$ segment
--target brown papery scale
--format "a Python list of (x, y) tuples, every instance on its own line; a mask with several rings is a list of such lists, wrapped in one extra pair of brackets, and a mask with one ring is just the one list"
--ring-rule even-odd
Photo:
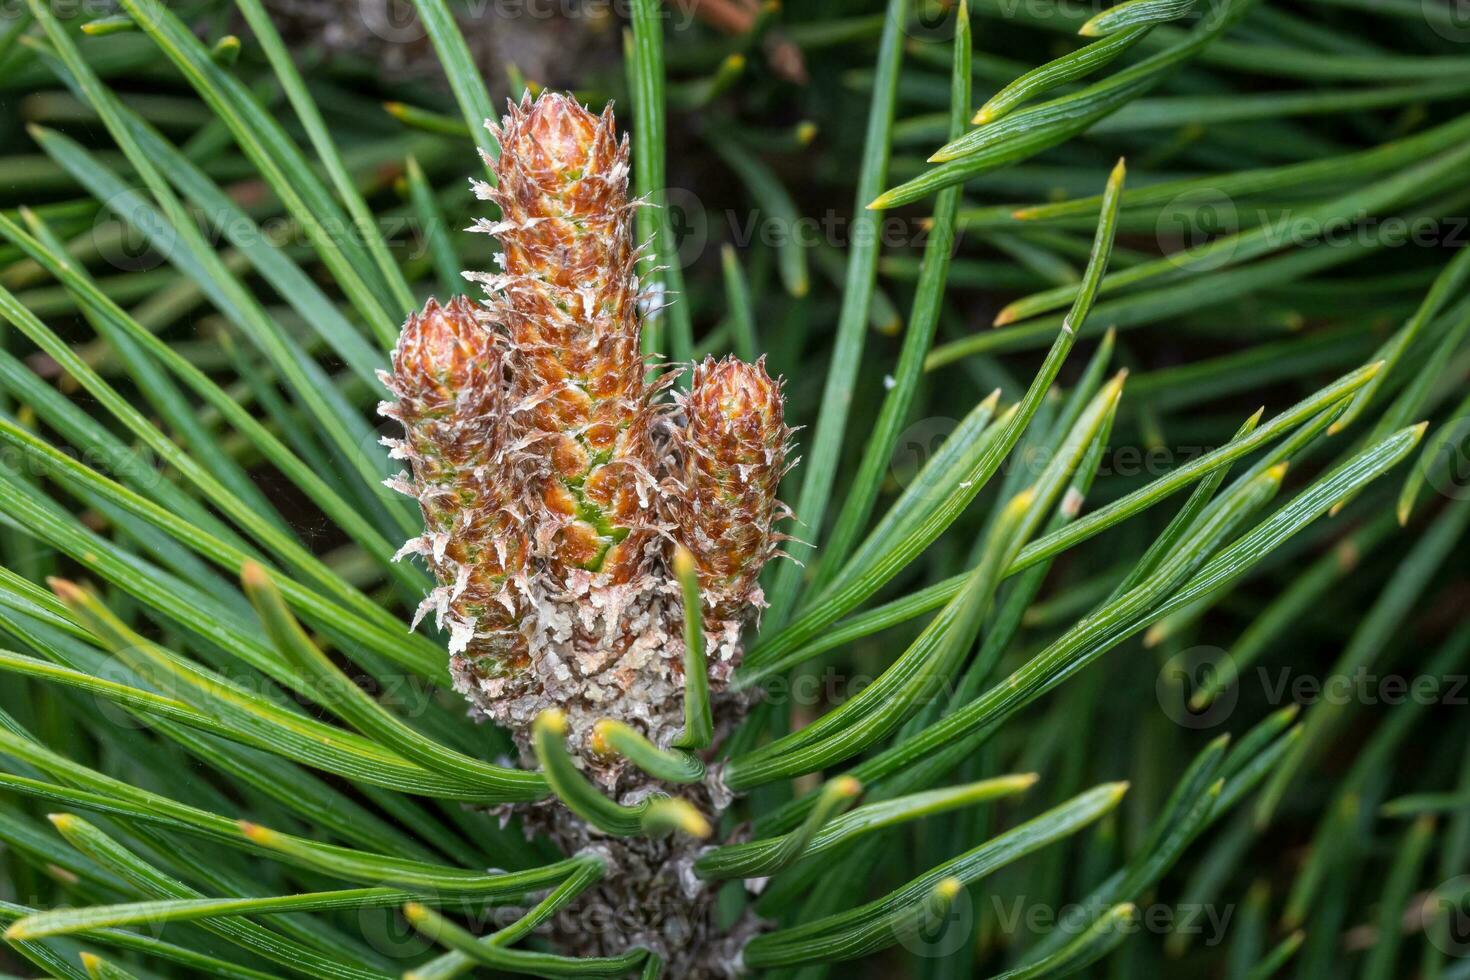
[[(742, 635), (764, 603), (756, 579), (783, 537), (773, 526), (789, 514), (775, 497), (789, 448), (780, 390), (761, 364), (711, 360), (695, 367), (687, 394), (670, 396), (674, 372), (652, 370), (641, 350), (641, 309), (653, 306), (638, 285), (626, 138), (617, 137), (611, 106), (597, 116), (564, 95), (549, 92), (511, 105), (499, 125), (486, 122), (502, 146), (499, 158), (486, 158), (497, 180), (473, 183), (477, 196), (498, 206), (500, 215), (472, 226), (499, 240), (498, 271), (464, 273), (487, 290), (482, 304), (460, 299), (409, 318), (387, 382), (399, 400), (384, 411), (404, 424), (406, 438), (389, 442), (413, 471), (393, 484), (419, 499), (427, 529), (404, 549), (424, 556), (441, 584), (425, 602), (450, 634), (450, 673), (476, 713), (512, 731), (528, 766), (535, 766), (530, 724), (546, 708), (563, 712), (570, 746), (587, 775), (620, 802), (633, 804), (655, 792), (676, 792), (712, 817), (730, 801), (713, 765), (702, 784), (669, 788), (604, 751), (592, 732), (602, 718), (623, 722), (666, 749), (684, 729), (684, 603), (670, 561), (679, 544), (693, 554), (700, 579), (715, 733), (709, 759), (749, 706), (727, 686), (742, 653)], [(577, 955), (614, 955), (641, 944), (663, 955), (672, 977), (731, 975), (752, 922), (720, 930), (714, 922), (714, 894), (690, 869), (703, 844), (686, 836), (608, 837), (553, 801), (514, 809), (571, 853), (595, 847), (610, 863), (609, 874), (573, 907), (614, 928), (552, 927), (560, 946)]]
[(431, 299), (420, 313), (409, 316), (393, 353), (393, 373), (380, 376), (399, 401), (382, 403), (380, 413), (403, 424), (405, 439), (385, 439), (393, 457), (408, 462), (410, 469), (387, 483), (419, 501), (426, 531), (405, 544), (399, 555), (423, 555), (440, 583), (418, 608), (414, 625), (429, 611), (449, 634), (452, 655), (478, 662), (485, 673), (514, 678), (526, 670), (526, 652), (519, 630), (524, 590), (519, 587), (530, 548), (505, 482), (498, 478), (505, 440), (504, 342), (480, 320), (477, 305), (461, 296), (442, 306)]
[(779, 483), (786, 470), (790, 431), (783, 422), (784, 406), (779, 382), (768, 377), (763, 358), (753, 365), (728, 357), (717, 361), (710, 357), (695, 367), (689, 391), (682, 399), (687, 424), (678, 433), (684, 472), (682, 492), (676, 495), (680, 533), (696, 560), (704, 602), (717, 621), (736, 621), (764, 602), (756, 580), (764, 564), (777, 553), (784, 536), (773, 528), (776, 521), (791, 516), (777, 498)]

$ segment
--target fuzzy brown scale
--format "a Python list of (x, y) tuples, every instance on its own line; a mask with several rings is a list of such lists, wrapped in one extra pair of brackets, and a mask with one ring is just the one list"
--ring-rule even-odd
[(686, 545), (695, 557), (705, 602), (716, 621), (737, 619), (762, 601), (755, 579), (786, 537), (774, 531), (774, 523), (791, 515), (776, 497), (785, 469), (791, 431), (785, 424), (780, 384), (767, 375), (762, 357), (754, 366), (730, 357), (721, 360), (710, 358), (695, 366), (689, 391), (682, 399), (686, 423), (677, 435), (684, 458), (682, 492), (675, 496), (680, 528), (688, 529)]
[(504, 424), (503, 342), (480, 321), (476, 305), (461, 296), (442, 306), (431, 299), (421, 313), (409, 317), (393, 354), (393, 373), (381, 377), (399, 401), (380, 405), (380, 412), (404, 425), (404, 440), (385, 439), (393, 457), (409, 463), (410, 471), (389, 483), (419, 500), (426, 533), (408, 542), (400, 552), (424, 555), (439, 583), (417, 613), (435, 612), (438, 624), (450, 633), (452, 652), (476, 658), (493, 671), (510, 676), (525, 668), (525, 650), (518, 633), (521, 601), (514, 584), (528, 557), (529, 543), (518, 526), (504, 482), (497, 479)]
[[(593, 746), (593, 729), (601, 719), (621, 720), (666, 749), (684, 728), (684, 599), (670, 561), (679, 544), (694, 555), (701, 585), (716, 748), (745, 715), (749, 701), (727, 688), (741, 654), (742, 634), (763, 604), (756, 576), (782, 540), (773, 525), (788, 514), (775, 495), (788, 455), (780, 387), (759, 364), (711, 360), (695, 367), (688, 393), (670, 399), (671, 374), (652, 377), (641, 351), (640, 300), (626, 138), (618, 139), (610, 107), (598, 116), (563, 95), (545, 93), (513, 105), (494, 131), (501, 144), (494, 186), (476, 181), (476, 194), (500, 207), (500, 217), (473, 226), (500, 240), (499, 273), (465, 273), (486, 287), (486, 300), (428, 307), (408, 323), (390, 384), (400, 401), (386, 411), (403, 422), (407, 435), (395, 451), (413, 461), (413, 491), (423, 507), (427, 533), (406, 549), (423, 553), (442, 582), (431, 604), (447, 605), (451, 630), (461, 602), (474, 602), (472, 638), (451, 648), (450, 671), (475, 712), (511, 730), (532, 766), (530, 727), (540, 711), (555, 707), (566, 717), (569, 745), (588, 776), (626, 805), (674, 789), (713, 817), (729, 800), (715, 773), (694, 787), (666, 787)], [(680, 836), (629, 839), (605, 836), (551, 800), (520, 809), (528, 827), (548, 833), (571, 854), (594, 846), (606, 853), (612, 869), (585, 902), (642, 918), (617, 934), (567, 932), (559, 937), (571, 953), (609, 954), (638, 942), (659, 950), (676, 976), (720, 976), (731, 971), (743, 927), (718, 939), (713, 920), (713, 893), (690, 870), (702, 843)]]
[(651, 431), (656, 416), (641, 350), (632, 208), (627, 198), (628, 144), (615, 138), (611, 110), (596, 118), (570, 99), (550, 97), (512, 107), (497, 133), (503, 150), (494, 167), (499, 185), (484, 192), (502, 211), (502, 221), (489, 227), (501, 244), (502, 275), (490, 282), (489, 314), (505, 331), (516, 351), (512, 393), (518, 404), (513, 423), (523, 449), (541, 464), (538, 526), (553, 573), (567, 577), (575, 569), (606, 573), (612, 583), (628, 583), (646, 569), (645, 551), (656, 530), (648, 519), (655, 449)]

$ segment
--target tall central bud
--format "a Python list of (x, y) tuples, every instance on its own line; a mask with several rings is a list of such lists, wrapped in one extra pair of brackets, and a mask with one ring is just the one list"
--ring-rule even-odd
[(502, 220), (478, 224), (502, 243), (501, 274), (481, 277), (492, 291), (488, 308), (512, 344), (513, 426), (519, 451), (540, 477), (536, 485), (538, 549), (550, 559), (549, 571), (571, 584), (577, 570), (606, 576), (607, 583), (626, 584), (644, 569), (653, 527), (649, 519), (655, 454), (649, 431), (653, 415), (641, 351), (632, 208), (627, 195), (628, 145), (616, 139), (611, 108), (598, 117), (565, 95), (549, 94), (511, 106), (498, 134), (503, 151), (494, 166), (499, 186), (479, 185), (480, 195), (500, 205)]

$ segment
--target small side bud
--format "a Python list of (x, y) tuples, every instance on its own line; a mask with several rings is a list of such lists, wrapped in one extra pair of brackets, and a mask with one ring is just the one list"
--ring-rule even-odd
[(678, 518), (681, 539), (698, 567), (701, 589), (717, 618), (734, 618), (759, 599), (755, 582), (764, 564), (775, 554), (780, 538), (773, 525), (787, 514), (776, 494), (786, 467), (789, 431), (784, 422), (780, 384), (768, 376), (762, 360), (753, 365), (731, 358), (697, 364), (684, 404), (688, 422), (682, 433), (684, 499), (680, 503)]
[(431, 299), (420, 313), (409, 316), (393, 355), (394, 373), (384, 380), (399, 400), (381, 411), (403, 424), (404, 439), (387, 441), (396, 457), (407, 461), (412, 471), (389, 484), (417, 498), (424, 517), (425, 534), (405, 545), (404, 552), (422, 554), (441, 586), (420, 609), (436, 611), (439, 624), (451, 633), (451, 651), (468, 657), (483, 673), (502, 675), (517, 664), (517, 602), (509, 583), (524, 565), (529, 549), (528, 538), (514, 516), (515, 480), (500, 467), (505, 439), (504, 343), (483, 321), (483, 309), (462, 296), (442, 305)]
[(431, 298), (421, 312), (409, 315), (393, 353), (393, 383), (406, 403), (401, 407), (412, 412), (416, 419), (439, 418), (453, 413), (461, 393), (485, 389), (488, 394), (499, 390), (499, 350), (496, 336), (477, 318), (475, 304), (462, 296), (442, 305)]

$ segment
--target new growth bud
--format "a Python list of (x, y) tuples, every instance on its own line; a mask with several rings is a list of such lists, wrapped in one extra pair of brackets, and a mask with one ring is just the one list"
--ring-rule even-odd
[(631, 207), (627, 197), (628, 147), (616, 139), (611, 108), (596, 116), (566, 96), (547, 93), (533, 103), (528, 98), (513, 106), (498, 129), (503, 151), (495, 164), (498, 186), (477, 185), (481, 196), (498, 203), (503, 219), (475, 226), (500, 240), (502, 274), (478, 277), (492, 292), (487, 304), (513, 349), (512, 396), (518, 408), (511, 422), (530, 469), (538, 471), (537, 492), (529, 503), (538, 510), (537, 549), (549, 559), (548, 572), (565, 579), (572, 569), (609, 573), (613, 582), (629, 582), (640, 570), (654, 530), (649, 507), (654, 454), (649, 427), (655, 415), (641, 351)]
[(432, 610), (451, 637), (451, 650), (480, 662), (481, 669), (501, 675), (525, 659), (516, 630), (519, 606), (511, 580), (524, 569), (529, 544), (515, 517), (512, 499), (501, 468), (505, 438), (504, 344), (481, 320), (482, 311), (470, 300), (459, 297), (442, 306), (431, 299), (420, 314), (410, 315), (393, 355), (394, 373), (383, 380), (399, 400), (379, 410), (404, 425), (404, 439), (386, 441), (394, 457), (408, 462), (411, 472), (390, 481), (390, 485), (418, 499), (426, 532), (406, 544), (402, 552), (422, 554), (440, 583), (420, 608), (419, 617)]
[(765, 563), (775, 554), (781, 538), (772, 525), (787, 514), (776, 496), (785, 469), (790, 431), (784, 424), (780, 385), (767, 375), (763, 359), (752, 366), (729, 356), (722, 360), (707, 359), (695, 367), (689, 392), (683, 398), (686, 420), (680, 439), (683, 458), (683, 490), (677, 505), (680, 538), (695, 558), (705, 601), (719, 619), (731, 618), (761, 601), (755, 581)]

